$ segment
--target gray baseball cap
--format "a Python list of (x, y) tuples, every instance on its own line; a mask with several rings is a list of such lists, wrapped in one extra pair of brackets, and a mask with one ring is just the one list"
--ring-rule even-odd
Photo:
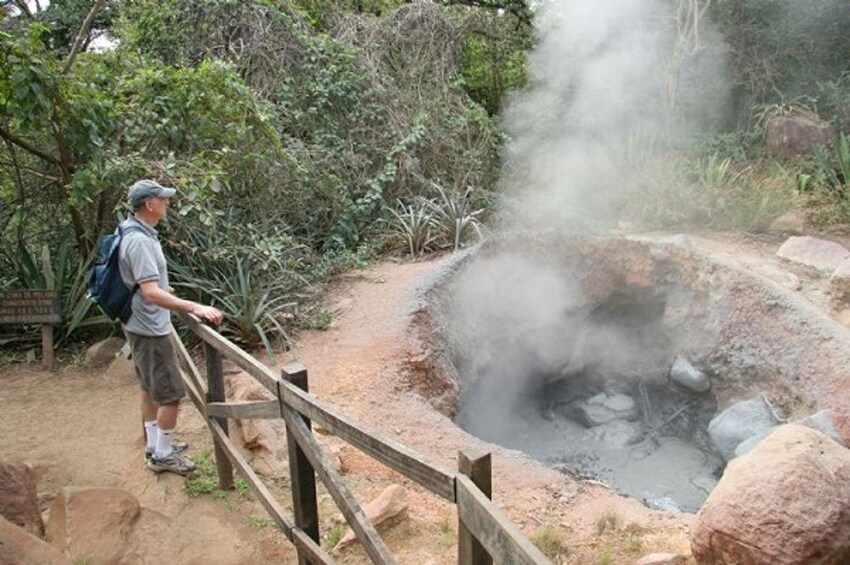
[(132, 208), (135, 209), (151, 198), (157, 197), (172, 198), (176, 193), (176, 189), (168, 187), (164, 187), (152, 180), (144, 179), (136, 182), (131, 186), (128, 192), (128, 200)]

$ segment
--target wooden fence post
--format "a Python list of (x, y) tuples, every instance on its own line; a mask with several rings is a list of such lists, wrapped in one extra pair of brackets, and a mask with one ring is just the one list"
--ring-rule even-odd
[[(287, 442), (292, 492), (293, 510), (295, 525), (304, 532), (317, 543), (319, 543), (319, 524), (315, 472), (306, 455), (287, 426)], [(306, 368), (298, 364), (291, 364), (281, 370), (282, 378), (306, 392), (308, 391), (308, 376)], [(299, 565), (305, 565), (311, 562), (299, 552)], [(309, 418), (301, 416), (309, 430), (312, 423)]]
[[(472, 458), (467, 453), (460, 451), (458, 457), (459, 472), (470, 478), (486, 497), (492, 499), (492, 475), (491, 454), (487, 453), (476, 458)], [(493, 559), (459, 518), (458, 563), (462, 565), (492, 565)]]
[[(205, 342), (205, 351), (207, 371), (208, 389), (207, 402), (226, 402), (221, 354), (216, 348)], [(224, 449), (220, 445), (218, 441), (214, 441), (216, 465), (219, 479), (219, 485), (222, 490), (231, 490), (234, 485), (233, 469)], [(214, 418), (226, 435), (228, 432), (228, 424), (226, 418)]]
[(53, 325), (49, 323), (42, 324), (42, 339), (43, 361), (43, 365), (47, 370), (52, 371), (54, 364), (54, 353), (53, 349), (54, 345), (53, 330)]

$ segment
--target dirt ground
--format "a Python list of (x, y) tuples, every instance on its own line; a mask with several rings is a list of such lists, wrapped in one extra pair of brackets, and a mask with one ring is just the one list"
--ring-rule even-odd
[[(540, 545), (546, 545), (559, 563), (633, 563), (644, 554), (659, 552), (689, 553), (688, 531), (693, 515), (653, 511), (592, 481), (579, 481), (544, 467), (522, 454), (480, 441), (461, 430), (403, 385), (401, 373), (406, 360), (417, 353), (409, 331), (416, 293), (431, 272), (449, 259), (444, 257), (418, 262), (384, 262), (343, 277), (326, 298), (326, 309), (333, 314), (333, 322), (327, 330), (302, 331), (291, 357), (308, 367), (311, 392), (369, 428), (406, 445), (448, 469), (456, 468), (458, 450), (493, 453), (493, 499), (525, 534)], [(167, 474), (155, 476), (144, 467), (137, 391), (130, 363), (120, 358), (103, 370), (70, 363), (49, 374), (34, 365), (5, 365), (0, 368), (0, 457), (30, 461), (38, 471), (40, 496), (45, 510), (56, 492), (67, 485), (122, 487), (137, 497), (144, 508), (129, 537), (123, 563), (296, 563), (294, 549), (264, 518), (262, 507), (247, 494), (191, 497), (183, 491), (183, 478)], [(439, 564), (455, 562), (457, 531), (455, 508), (330, 435), (321, 442), (341, 459), (344, 477), (361, 504), (369, 501), (393, 482), (407, 489), (409, 505), (405, 519), (380, 530), (400, 563)], [(800, 279), (798, 294), (828, 313), (827, 278), (790, 270), (773, 255), (782, 240), (715, 234), (688, 236), (695, 249), (782, 285), (792, 276)], [(211, 450), (211, 438), (194, 406), (185, 401), (178, 434), (191, 443), (190, 456)], [(322, 539), (338, 534), (333, 503), (323, 490), (319, 490)], [(369, 562), (357, 544), (333, 554), (342, 563)], [(290, 494), (284, 480), (272, 484), (287, 508)]]

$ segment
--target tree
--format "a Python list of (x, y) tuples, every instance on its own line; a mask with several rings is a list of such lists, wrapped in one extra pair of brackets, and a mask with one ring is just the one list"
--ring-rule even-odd
[[(87, 85), (74, 83), (70, 71), (87, 35), (95, 16), (105, 5), (105, 0), (98, 0), (91, 8), (76, 35), (76, 40), (63, 60), (46, 48), (42, 39), (48, 29), (38, 23), (32, 23), (21, 33), (1, 33), (0, 38), (3, 47), (0, 65), (4, 79), (0, 79), (0, 134), (6, 145), (9, 160), (6, 164), (14, 169), (13, 177), (23, 197), (29, 192), (23, 178), (30, 177), (49, 180), (55, 185), (70, 217), (75, 239), (80, 249), (87, 253), (93, 246), (93, 240), (86, 230), (84, 221), (78, 206), (70, 197), (69, 188), (78, 164), (77, 154), (80, 150), (75, 142), (83, 142), (83, 148), (90, 143), (97, 144), (100, 138), (98, 127), (104, 125), (97, 108), (88, 108), (78, 100)], [(30, 157), (23, 163), (18, 155), (20, 151)]]

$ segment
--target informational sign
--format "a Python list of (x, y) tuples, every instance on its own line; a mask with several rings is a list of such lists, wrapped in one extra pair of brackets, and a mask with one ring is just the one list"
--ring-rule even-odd
[(58, 291), (49, 290), (21, 290), (0, 292), (0, 324), (35, 323), (57, 323), (61, 321), (61, 309)]

